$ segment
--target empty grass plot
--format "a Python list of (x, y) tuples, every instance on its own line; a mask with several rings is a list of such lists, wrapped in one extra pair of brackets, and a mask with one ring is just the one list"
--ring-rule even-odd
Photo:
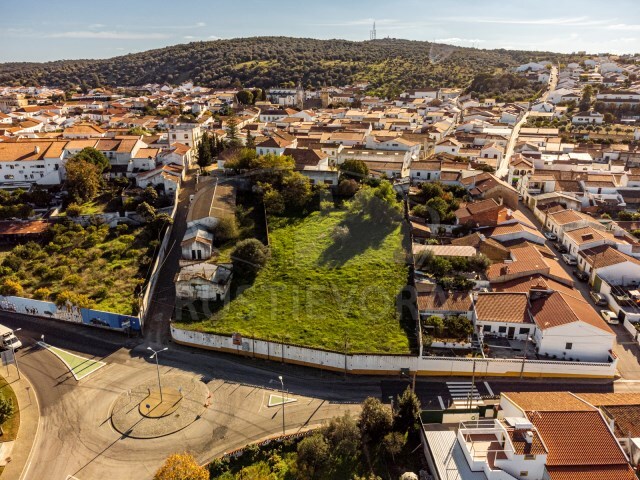
[(297, 399), (276, 394), (271, 394), (269, 397), (268, 403), (268, 407), (280, 406), (284, 403), (290, 403), (295, 402), (298, 400)]
[(107, 364), (105, 362), (97, 361), (83, 357), (47, 344), (43, 342), (37, 342), (41, 347), (47, 349), (55, 355), (65, 364), (76, 380), (80, 380)]

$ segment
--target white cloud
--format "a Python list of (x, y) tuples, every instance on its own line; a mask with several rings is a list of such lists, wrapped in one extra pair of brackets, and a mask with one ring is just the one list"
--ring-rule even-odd
[(121, 31), (67, 31), (45, 35), (49, 38), (61, 38), (84, 39), (113, 39), (130, 40), (153, 39), (162, 39), (169, 38), (169, 35), (158, 33), (145, 33)]
[(376, 23), (376, 27), (380, 26), (389, 25), (395, 25), (400, 23), (398, 20), (385, 18), (381, 19), (367, 18), (362, 18), (364, 19), (359, 19), (342, 22), (333, 23), (313, 24), (319, 26), (364, 26), (366, 25), (373, 26), (374, 21)]
[(183, 38), (189, 40), (194, 39), (197, 37), (190, 35), (186, 35), (188, 36), (184, 36)]
[(628, 24), (620, 23), (622, 24), (617, 24), (609, 25), (606, 29), (614, 30), (631, 31), (640, 30), (640, 24)]
[(213, 40), (220, 40), (223, 38), (213, 35), (212, 35), (208, 37), (208, 39)]
[(93, 29), (102, 28), (106, 27), (106, 25), (98, 23), (94, 23), (96, 24), (90, 24), (88, 27), (88, 28)]

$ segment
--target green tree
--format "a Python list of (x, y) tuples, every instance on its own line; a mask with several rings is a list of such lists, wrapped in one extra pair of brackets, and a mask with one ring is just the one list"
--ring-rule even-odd
[(250, 130), (247, 131), (245, 146), (250, 149), (255, 149), (256, 144), (255, 143), (255, 137), (252, 135)]
[(254, 96), (252, 91), (250, 90), (240, 90), (236, 95), (237, 100), (242, 104), (245, 105), (250, 105), (254, 103)]
[(226, 121), (226, 129), (227, 146), (231, 148), (236, 148), (242, 146), (238, 136), (238, 126), (239, 120), (233, 113)]
[(385, 436), (391, 431), (393, 424), (393, 418), (390, 408), (381, 403), (377, 398), (368, 397), (363, 403), (358, 424), (360, 429), (362, 441), (369, 446), (380, 444)]
[(463, 340), (470, 336), (473, 332), (473, 326), (470, 320), (466, 316), (458, 315), (453, 315), (445, 318), (445, 328), (450, 336), (459, 340)]
[(220, 219), (213, 231), (215, 240), (220, 243), (225, 243), (238, 237), (239, 236), (239, 232), (235, 216), (228, 216)]
[(354, 457), (360, 452), (360, 432), (356, 420), (347, 411), (343, 416), (332, 418), (327, 425), (322, 428), (321, 432), (329, 444), (332, 452), (344, 458)]
[(209, 140), (209, 136), (206, 131), (203, 135), (201, 140), (198, 145), (196, 153), (197, 161), (198, 165), (203, 168), (204, 168), (212, 164), (212, 159), (211, 144)]
[(310, 479), (319, 478), (318, 474), (321, 470), (329, 461), (330, 455), (329, 445), (323, 436), (319, 434), (314, 434), (305, 438), (298, 443), (297, 450), (297, 463), (299, 471), (303, 476), (302, 478), (306, 478)]
[(444, 329), (444, 322), (442, 317), (435, 315), (431, 315), (424, 321), (424, 325), (428, 327), (432, 327), (436, 337), (441, 335)]
[(416, 394), (412, 391), (410, 387), (407, 387), (403, 393), (397, 397), (395, 405), (394, 429), (402, 433), (408, 432), (415, 433), (418, 431), (421, 408), (420, 402)]
[(265, 266), (268, 260), (270, 252), (268, 247), (255, 238), (243, 240), (237, 243), (231, 255), (231, 259), (233, 264), (234, 272), (241, 277), (250, 277), (256, 274), (259, 270)]
[(144, 190), (142, 196), (142, 200), (152, 206), (154, 206), (156, 203), (158, 199), (158, 194), (156, 190), (152, 185), (148, 185)]
[(85, 159), (77, 157), (73, 157), (67, 161), (65, 166), (66, 174), (66, 188), (72, 198), (79, 203), (83, 203), (91, 200), (95, 198), (102, 184), (101, 170), (97, 165)]
[(100, 173), (101, 173), (110, 169), (110, 165), (109, 161), (105, 155), (100, 151), (92, 147), (85, 147), (78, 153), (73, 157), (75, 158), (84, 160), (88, 162), (92, 163), (97, 166)]
[(384, 436), (382, 443), (383, 448), (386, 453), (390, 455), (394, 464), (395, 464), (395, 456), (399, 454), (402, 450), (405, 444), (405, 439), (404, 435), (398, 432), (393, 431)]
[(340, 171), (344, 177), (349, 178), (360, 181), (368, 176), (369, 172), (368, 166), (362, 160), (352, 159), (348, 159), (343, 162), (340, 166)]
[(153, 220), (156, 216), (156, 210), (150, 205), (146, 202), (143, 202), (138, 205), (136, 209), (136, 213), (140, 216), (147, 222)]
[(309, 178), (298, 172), (291, 172), (289, 175), (285, 176), (282, 182), (282, 196), (287, 208), (297, 211), (303, 210), (309, 203), (313, 195)]

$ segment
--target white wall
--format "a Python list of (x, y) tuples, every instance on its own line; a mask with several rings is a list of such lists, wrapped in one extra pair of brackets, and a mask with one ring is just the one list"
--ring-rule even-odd
[[(580, 359), (580, 361), (594, 361), (598, 362), (605, 361), (608, 357), (608, 351), (613, 348), (615, 340), (615, 334), (606, 332), (600, 329), (583, 322), (572, 322), (572, 323), (546, 329), (536, 336), (540, 354), (556, 355), (558, 359), (567, 358)], [(572, 343), (571, 349), (566, 349), (566, 343)], [(562, 354), (566, 352), (566, 356)]]
[[(445, 357), (422, 357), (406, 355), (351, 355), (338, 352), (320, 350), (303, 347), (247, 338), (242, 340), (242, 345), (233, 345), (232, 337), (179, 329), (172, 325), (171, 334), (174, 342), (201, 348), (228, 352), (250, 357), (254, 356), (271, 360), (303, 365), (348, 373), (377, 375), (382, 374), (399, 375), (401, 369), (405, 368), (422, 376), (471, 376), (475, 365), (475, 374), (481, 376), (503, 376), (518, 377), (523, 367), (523, 361), (512, 359), (480, 359)], [(585, 377), (614, 378), (617, 362), (586, 363), (554, 361), (525, 361), (523, 373), (528, 377)]]

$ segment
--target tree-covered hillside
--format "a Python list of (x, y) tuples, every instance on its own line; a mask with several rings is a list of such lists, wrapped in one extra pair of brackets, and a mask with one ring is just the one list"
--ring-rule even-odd
[(370, 82), (372, 90), (382, 94), (394, 93), (399, 89), (435, 86), (467, 86), (478, 72), (494, 73), (526, 62), (545, 59), (566, 62), (570, 60), (566, 55), (538, 52), (469, 49), (425, 42), (390, 39), (357, 42), (342, 40), (323, 40), (282, 37), (255, 37), (184, 44), (102, 60), (65, 60), (43, 63), (0, 63), (0, 85), (49, 85), (67, 88), (78, 85), (83, 87), (137, 85), (148, 83), (166, 83), (177, 84), (189, 80), (201, 85), (214, 87), (243, 86), (269, 87), (287, 85), (300, 79), (306, 88), (317, 88), (324, 84), (340, 86), (362, 81)]

